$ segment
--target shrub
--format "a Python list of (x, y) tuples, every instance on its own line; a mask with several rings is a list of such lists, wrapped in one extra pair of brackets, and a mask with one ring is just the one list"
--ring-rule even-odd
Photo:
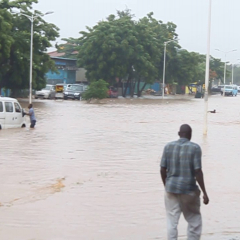
[(97, 99), (103, 99), (108, 97), (108, 83), (105, 81), (101, 79), (100, 80), (93, 82), (89, 85), (88, 89), (83, 93), (82, 97), (84, 100)]

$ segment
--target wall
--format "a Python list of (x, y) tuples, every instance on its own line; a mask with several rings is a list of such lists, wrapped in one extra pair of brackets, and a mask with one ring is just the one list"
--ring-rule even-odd
[[(144, 89), (145, 90), (149, 89), (153, 89), (154, 91), (159, 92), (161, 90), (160, 85), (157, 81), (156, 83), (152, 84), (147, 84)], [(144, 83), (145, 82), (140, 82), (140, 89), (143, 87)], [(135, 93), (137, 93), (137, 84), (136, 82), (135, 89)], [(126, 94), (129, 95), (130, 93), (129, 87)], [(126, 83), (124, 84), (124, 88), (125, 90)]]
[(54, 85), (58, 83), (76, 83), (76, 71), (77, 69), (76, 64), (76, 60), (67, 59), (61, 58), (53, 58), (51, 59), (55, 61), (56, 68), (57, 66), (58, 73), (55, 73), (50, 71), (46, 74), (47, 84), (52, 84)]
[(76, 72), (76, 82), (87, 82), (86, 74), (86, 70), (83, 68), (79, 68)]
[(9, 97), (11, 93), (11, 90), (3, 88), (1, 89), (0, 90), (0, 96), (5, 97)]

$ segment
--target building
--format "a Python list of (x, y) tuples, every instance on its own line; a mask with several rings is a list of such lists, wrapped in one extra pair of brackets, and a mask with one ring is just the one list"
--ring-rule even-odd
[[(56, 51), (48, 53), (51, 58), (55, 63), (56, 68), (57, 66), (58, 73), (53, 73), (55, 72), (50, 71), (46, 74), (47, 82), (47, 84), (52, 84), (54, 85), (58, 83), (64, 83), (68, 84), (79, 83), (87, 83), (86, 72), (86, 70), (82, 68), (78, 68), (77, 65), (77, 60), (74, 58), (68, 58), (64, 57), (65, 53), (60, 53)], [(78, 53), (73, 53), (74, 56)]]

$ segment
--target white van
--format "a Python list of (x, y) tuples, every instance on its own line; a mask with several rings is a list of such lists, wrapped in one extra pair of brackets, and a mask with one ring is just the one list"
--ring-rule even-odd
[(0, 97), (0, 129), (13, 128), (27, 127), (26, 126), (26, 121), (24, 115), (25, 115), (23, 110), (21, 106), (17, 100), (13, 98), (4, 97)]

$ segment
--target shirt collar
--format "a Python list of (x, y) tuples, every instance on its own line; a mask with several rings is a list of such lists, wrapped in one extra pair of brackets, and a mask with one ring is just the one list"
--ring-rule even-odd
[(182, 142), (186, 142), (190, 140), (186, 138), (179, 138), (179, 140), (177, 141)]

